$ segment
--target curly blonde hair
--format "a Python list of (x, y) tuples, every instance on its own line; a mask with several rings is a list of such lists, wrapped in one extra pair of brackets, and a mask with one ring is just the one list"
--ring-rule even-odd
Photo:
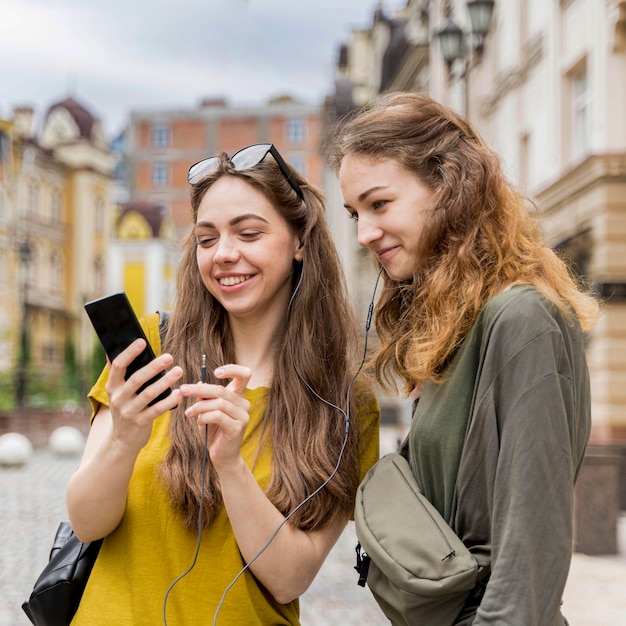
[(440, 381), (442, 372), (470, 330), (487, 301), (509, 284), (517, 282), (532, 284), (550, 301), (569, 316), (576, 316), (585, 332), (592, 327), (598, 315), (598, 302), (579, 283), (564, 261), (550, 248), (541, 229), (534, 205), (505, 179), (498, 157), (485, 144), (466, 120), (447, 107), (422, 94), (396, 93), (384, 96), (370, 108), (365, 108), (346, 121), (336, 135), (331, 151), (331, 164), (338, 170), (345, 155), (353, 154), (383, 159), (393, 159), (412, 172), (434, 192), (434, 207), (420, 236), (420, 246), (412, 279), (398, 284), (385, 275), (383, 290), (377, 304), (375, 317), (380, 344), (373, 361), (377, 378), (386, 390), (397, 389), (397, 375), (404, 383), (405, 392), (424, 381)]

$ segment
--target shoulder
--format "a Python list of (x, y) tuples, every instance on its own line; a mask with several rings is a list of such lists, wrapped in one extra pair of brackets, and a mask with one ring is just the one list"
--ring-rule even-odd
[(370, 416), (378, 417), (380, 413), (380, 406), (375, 391), (375, 386), (371, 377), (365, 374), (359, 374), (355, 380), (353, 386), (351, 396), (356, 404), (358, 414), (360, 418), (366, 418)]
[(486, 305), (484, 309), (488, 317), (494, 320), (499, 317), (506, 319), (516, 319), (528, 317), (554, 317), (556, 307), (543, 296), (534, 286), (528, 285), (518, 285), (493, 297)]
[(380, 437), (380, 406), (375, 391), (374, 383), (370, 377), (361, 373), (356, 379), (353, 386), (351, 397), (355, 404), (358, 427), (359, 451), (361, 469), (360, 480), (364, 478), (365, 474), (378, 459), (380, 455), (379, 441)]
[(512, 381), (543, 377), (551, 373), (561, 373), (571, 377), (573, 369), (581, 367), (584, 360), (584, 338), (579, 322), (573, 314), (568, 315), (532, 286), (523, 285), (495, 297), (486, 305), (481, 346), (484, 372), (491, 372), (493, 376), (501, 376), (505, 372), (509, 372)]
[(159, 313), (151, 313), (139, 319), (140, 324), (145, 332), (147, 340), (157, 355), (161, 352), (160, 325), (160, 317)]
[(559, 334), (580, 334), (580, 325), (573, 314), (568, 316), (534, 287), (530, 285), (520, 285), (498, 295), (491, 299), (484, 308), (482, 324), (488, 335), (505, 333), (510, 341), (515, 343), (552, 332)]

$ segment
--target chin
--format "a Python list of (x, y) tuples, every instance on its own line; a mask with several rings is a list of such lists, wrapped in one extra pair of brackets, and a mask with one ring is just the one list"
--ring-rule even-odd
[(409, 271), (405, 272), (405, 271), (384, 267), (385, 271), (388, 277), (392, 280), (396, 282), (405, 282), (409, 281), (413, 279), (413, 272)]

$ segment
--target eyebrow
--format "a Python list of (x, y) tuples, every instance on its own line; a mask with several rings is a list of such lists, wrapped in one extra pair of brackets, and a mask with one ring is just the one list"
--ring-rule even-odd
[[(244, 221), (249, 219), (258, 220), (269, 224), (268, 220), (256, 214), (249, 213), (237, 216), (229, 221), (229, 225), (234, 226)], [(195, 228), (203, 227), (210, 228), (215, 228), (215, 224), (207, 221), (203, 221), (196, 223)]]
[[(378, 185), (380, 186), (375, 186), (368, 189), (363, 192), (358, 196), (357, 201), (362, 202), (367, 199), (370, 194), (376, 191), (383, 190), (389, 187), (384, 185)], [(348, 209), (351, 208), (349, 204), (344, 203), (344, 208)]]

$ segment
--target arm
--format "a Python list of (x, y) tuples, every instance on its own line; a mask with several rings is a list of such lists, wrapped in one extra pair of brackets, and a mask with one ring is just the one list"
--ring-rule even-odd
[(486, 486), (492, 490), (490, 507), (491, 521), (491, 558), (492, 574), (484, 597), (479, 608), (474, 625), (510, 623), (538, 626), (562, 624), (560, 609), (562, 594), (567, 578), (572, 550), (572, 519), (575, 465), (571, 445), (571, 428), (576, 419), (573, 382), (566, 368), (562, 367), (563, 346), (561, 334), (553, 331), (538, 335), (510, 360), (500, 372), (490, 394), (493, 404), (488, 410), (497, 421), (499, 447), (493, 469), (493, 483)]
[(249, 402), (242, 396), (251, 372), (245, 366), (227, 365), (215, 371), (217, 377), (234, 379), (227, 387), (203, 384), (180, 386), (181, 394), (200, 398), (186, 412), (187, 417), (196, 420), (202, 429), (208, 427), (208, 451), (219, 478), (224, 504), (240, 550), (245, 561), (250, 564), (250, 569), (278, 602), (285, 604), (300, 596), (309, 586), (345, 526), (347, 519), (337, 519), (318, 531), (306, 532), (295, 528), (288, 522), (284, 524), (266, 549), (263, 549), (277, 529), (285, 521), (285, 516), (269, 501), (240, 454), (241, 442), (249, 420)]
[[(338, 519), (328, 524), (320, 531), (306, 532), (295, 528), (288, 522), (284, 524), (269, 546), (249, 567), (278, 603), (286, 604), (301, 596), (309, 587), (327, 556), (346, 525), (348, 519)], [(225, 506), (240, 550), (245, 561), (249, 563), (265, 545), (285, 518), (266, 497), (243, 460), (239, 466), (222, 469), (219, 474)]]
[(94, 418), (79, 468), (69, 481), (67, 492), (67, 507), (73, 530), (82, 541), (88, 541), (104, 537), (116, 528), (124, 513), (129, 483), (137, 456), (150, 437), (154, 419), (177, 404), (180, 393), (175, 389), (170, 396), (150, 407), (148, 403), (182, 376), (182, 368), (174, 367), (162, 378), (137, 395), (137, 390), (158, 372), (167, 369), (172, 363), (172, 356), (164, 353), (125, 381), (124, 376), (127, 366), (145, 347), (144, 340), (137, 340), (111, 363), (109, 379), (106, 386), (110, 407), (100, 406)]

